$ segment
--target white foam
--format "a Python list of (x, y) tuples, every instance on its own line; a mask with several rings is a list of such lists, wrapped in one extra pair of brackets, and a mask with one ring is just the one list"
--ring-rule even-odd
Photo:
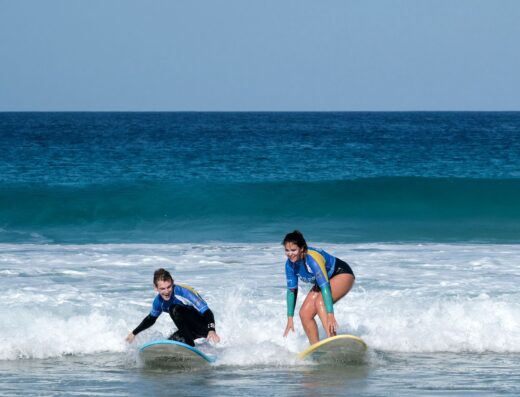
[(1, 342), (0, 359), (37, 358), (44, 358), (74, 354), (86, 354), (110, 351), (117, 352), (127, 349), (120, 336), (127, 326), (122, 320), (115, 320), (94, 311), (87, 315), (72, 315), (66, 318), (58, 313), (38, 310), (24, 310), (18, 309), (16, 313), (16, 318), (3, 325)]
[[(222, 365), (293, 365), (296, 352), (303, 350), (308, 344), (300, 323), (296, 321), (296, 332), (287, 338), (282, 337), (286, 321), (284, 259), (282, 247), (274, 244), (252, 244), (93, 245), (71, 246), (47, 245), (1, 245), (0, 282), (2, 297), (0, 304), (0, 359), (37, 358), (54, 357), (67, 354), (86, 354), (131, 350), (144, 341), (168, 335), (174, 328), (167, 314), (163, 314), (152, 328), (139, 335), (134, 346), (128, 347), (123, 339), (147, 314), (153, 298), (152, 277), (155, 268), (165, 267), (171, 270), (177, 282), (188, 283), (202, 294), (214, 312), (222, 342), (217, 348)], [(520, 295), (517, 291), (520, 280), (520, 271), (516, 266), (520, 258), (520, 245), (395, 245), (385, 244), (339, 245), (315, 244), (349, 262), (355, 271), (357, 279), (354, 289), (334, 307), (341, 332), (361, 336), (371, 348), (386, 351), (415, 352), (468, 351), (520, 352)], [(301, 284), (298, 300), (299, 308), (309, 287)]]

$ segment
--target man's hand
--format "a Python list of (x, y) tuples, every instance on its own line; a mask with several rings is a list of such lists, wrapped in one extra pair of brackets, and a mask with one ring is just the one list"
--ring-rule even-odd
[(129, 343), (132, 343), (134, 341), (135, 337), (135, 336), (132, 332), (126, 337), (126, 341)]
[(220, 342), (220, 338), (216, 332), (212, 330), (208, 332), (207, 339), (209, 341), (211, 341), (215, 343), (219, 343)]

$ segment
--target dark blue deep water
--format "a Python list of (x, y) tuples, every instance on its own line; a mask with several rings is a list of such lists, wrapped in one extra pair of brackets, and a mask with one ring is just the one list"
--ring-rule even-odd
[(455, 112), (369, 113), (0, 113), (0, 242), (46, 242), (69, 243), (126, 242), (276, 241), (288, 230), (300, 228), (314, 241), (347, 242), (374, 241), (519, 242), (520, 229), (520, 112)]

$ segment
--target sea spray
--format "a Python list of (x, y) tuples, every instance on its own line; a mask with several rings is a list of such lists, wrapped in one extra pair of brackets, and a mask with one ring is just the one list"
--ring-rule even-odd
[[(168, 267), (177, 281), (189, 284), (202, 294), (214, 312), (222, 343), (216, 347), (226, 365), (292, 365), (296, 353), (304, 349), (308, 342), (296, 317), (296, 333), (281, 337), (286, 324), (284, 260), (283, 248), (277, 244), (258, 244), (85, 245), (77, 246), (37, 245), (1, 245), (0, 286), (4, 294), (0, 308), (0, 337), (4, 347), (1, 359), (10, 360), (92, 354), (102, 352), (118, 353), (136, 347), (126, 345), (123, 338), (148, 314), (154, 295), (151, 279), (154, 268)], [(520, 257), (520, 245), (406, 244), (320, 244), (320, 246), (350, 263), (356, 275), (356, 283), (352, 291), (334, 306), (341, 333), (350, 333), (362, 337), (373, 350), (387, 352), (489, 352), (520, 353), (520, 295), (517, 290), (520, 274), (516, 265)], [(153, 327), (139, 335), (136, 344), (167, 336), (176, 328), (165, 312)], [(301, 284), (297, 311), (310, 287)]]

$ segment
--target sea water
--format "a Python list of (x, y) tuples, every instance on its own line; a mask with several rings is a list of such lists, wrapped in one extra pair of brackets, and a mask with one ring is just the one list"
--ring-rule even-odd
[[(520, 209), (520, 113), (2, 113), (0, 123), (0, 395), (220, 395), (225, 396), (342, 395), (518, 395), (520, 391), (520, 291)], [(370, 345), (365, 360), (340, 367), (328, 367), (299, 361), (295, 356), (309, 344), (298, 320), (295, 332), (283, 339), (286, 321), (283, 234), (298, 227), (311, 243), (349, 262), (357, 277), (353, 290), (334, 306), (340, 332), (358, 335)], [(153, 296), (152, 273), (158, 266), (168, 268), (178, 282), (189, 284), (202, 294), (214, 312), (221, 344), (199, 346), (218, 355), (218, 362), (203, 370), (174, 372), (164, 368), (145, 368), (139, 359), (138, 346), (145, 342), (167, 336), (176, 328), (165, 313), (130, 346), (123, 339), (148, 314)], [(301, 284), (298, 307), (309, 289)]]

